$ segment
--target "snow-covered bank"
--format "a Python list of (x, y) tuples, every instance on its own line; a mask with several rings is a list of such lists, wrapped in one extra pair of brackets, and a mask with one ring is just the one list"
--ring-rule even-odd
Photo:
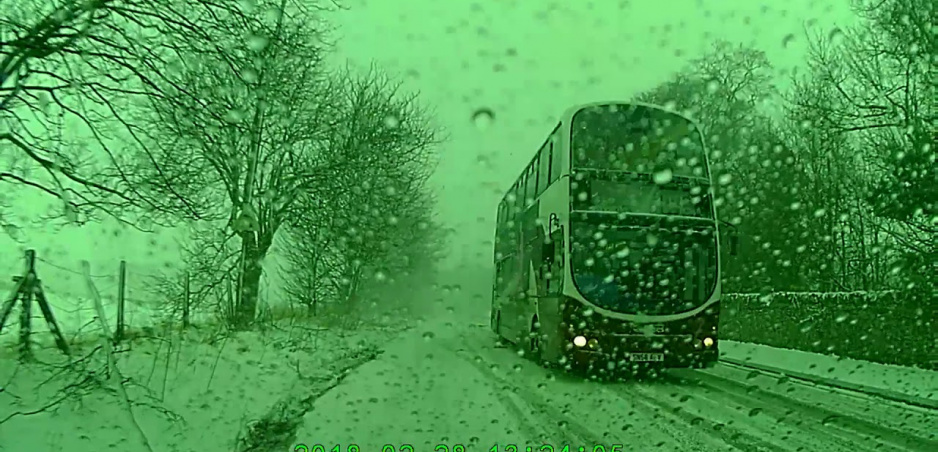
[(237, 438), (246, 436), (245, 426), (263, 418), (278, 401), (309, 384), (303, 379), (351, 350), (377, 347), (398, 334), (402, 328), (365, 328), (350, 333), (297, 324), (263, 332), (238, 333), (227, 337), (193, 333), (165, 338), (141, 339), (117, 353), (117, 365), (125, 379), (124, 386), (132, 403), (129, 411), (117, 388), (118, 382), (104, 375), (106, 354), (92, 344), (72, 351), (74, 355), (90, 357), (69, 368), (65, 367), (65, 360), (54, 347), (36, 350), (38, 362), (28, 365), (17, 364), (14, 351), (4, 347), (0, 362), (0, 450), (9, 451), (51, 450), (98, 451), (109, 448), (131, 451), (147, 451), (143, 438), (157, 451), (231, 450)]
[(830, 379), (855, 385), (866, 386), (932, 400), (938, 400), (938, 371), (884, 364), (788, 349), (778, 348), (759, 344), (722, 340), (720, 347), (721, 355), (733, 359), (767, 365), (777, 368)]

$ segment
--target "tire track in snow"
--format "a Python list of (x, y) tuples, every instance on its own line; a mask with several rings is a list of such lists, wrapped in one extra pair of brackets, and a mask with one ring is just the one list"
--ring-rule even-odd
[[(540, 409), (540, 417), (532, 422), (536, 425), (558, 425), (553, 437), (580, 439), (574, 442), (568, 440), (553, 444), (583, 444), (591, 451), (594, 444), (605, 444), (607, 449), (614, 444), (621, 444), (626, 452), (656, 450), (711, 452), (728, 450), (724, 442), (692, 429), (662, 421), (658, 408), (610, 394), (601, 389), (606, 384), (544, 369), (529, 361), (493, 347), (495, 337), (489, 337), (488, 331), (480, 328), (462, 337), (466, 349), (459, 350), (467, 361), (477, 360), (476, 366), (484, 366), (478, 370), (494, 381), (500, 382), (508, 392), (517, 391), (524, 405)], [(526, 378), (516, 384), (505, 382), (512, 377), (498, 376), (499, 369), (511, 369)], [(537, 390), (518, 387), (525, 384), (531, 386), (538, 385)]]
[(476, 357), (468, 356), (468, 350), (459, 351), (465, 360), (475, 367), (485, 376), (498, 383), (504, 388), (502, 400), (507, 409), (519, 415), (519, 421), (529, 426), (529, 430), (540, 436), (531, 438), (533, 444), (551, 444), (558, 445), (583, 446), (591, 450), (593, 445), (606, 443), (604, 436), (597, 434), (578, 421), (556, 409), (543, 401), (542, 397), (535, 392), (497, 374), (492, 368), (497, 366), (492, 361), (486, 362), (481, 353), (476, 353)]
[[(744, 452), (787, 452), (788, 450), (728, 424), (716, 422), (705, 417), (689, 411), (679, 404), (688, 399), (682, 399), (676, 404), (668, 400), (646, 383), (629, 382), (617, 385), (604, 386), (602, 390), (614, 397), (618, 397), (630, 402), (642, 404), (652, 411), (681, 423), (685, 425), (688, 430), (703, 432), (709, 436), (737, 450)], [(693, 394), (684, 394), (688, 397), (693, 397)], [(674, 389), (669, 384), (668, 389)]]
[(815, 404), (808, 403), (770, 391), (758, 385), (752, 385), (732, 379), (708, 373), (698, 372), (689, 377), (694, 384), (711, 389), (742, 404), (758, 407), (774, 414), (780, 414), (779, 420), (795, 418), (797, 426), (809, 429), (819, 435), (836, 435), (854, 444), (856, 448), (871, 450), (883, 450), (884, 446), (896, 450), (932, 451), (938, 449), (938, 441), (919, 437), (915, 435), (890, 428), (855, 416), (833, 411)]

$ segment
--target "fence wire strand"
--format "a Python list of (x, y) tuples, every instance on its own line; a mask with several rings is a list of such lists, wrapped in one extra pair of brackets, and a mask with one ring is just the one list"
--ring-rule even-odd
[[(63, 334), (72, 339), (90, 331), (98, 329), (95, 325), (98, 315), (87, 291), (83, 289), (86, 285), (85, 276), (80, 270), (77, 261), (74, 269), (35, 255), (35, 268), (43, 294), (50, 306), (55, 320)], [(171, 301), (154, 289), (154, 282), (174, 277), (171, 267), (158, 268), (141, 266), (125, 263), (124, 286), (124, 329), (153, 325), (166, 319)], [(116, 328), (118, 321), (118, 306), (120, 298), (120, 263), (116, 262), (112, 271), (105, 271), (103, 266), (99, 266), (90, 276), (102, 297), (105, 307), (106, 322)], [(21, 258), (19, 263), (9, 261), (0, 267), (6, 269), (6, 277), (0, 285), (0, 303), (9, 300), (15, 287), (14, 277), (23, 277), (26, 270), (26, 263)], [(0, 333), (0, 342), (15, 340), (18, 336), (21, 298), (16, 304)], [(32, 331), (42, 336), (50, 330), (34, 296), (30, 319)]]

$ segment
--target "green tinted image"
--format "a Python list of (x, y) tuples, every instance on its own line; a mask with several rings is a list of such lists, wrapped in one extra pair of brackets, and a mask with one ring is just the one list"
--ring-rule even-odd
[(505, 0), (0, 0), (0, 452), (71, 451), (401, 452), (938, 451), (938, 248), (934, 4), (925, 0), (667, 0), (522, 1)]

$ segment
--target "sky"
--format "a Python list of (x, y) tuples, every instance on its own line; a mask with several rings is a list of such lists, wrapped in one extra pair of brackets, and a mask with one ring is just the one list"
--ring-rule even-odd
[[(437, 120), (447, 129), (450, 139), (440, 150), (440, 164), (433, 183), (440, 197), (440, 215), (455, 231), (455, 248), (448, 263), (489, 263), (492, 258), (491, 242), (496, 204), (555, 126), (559, 113), (574, 104), (603, 100), (623, 100), (666, 80), (692, 59), (705, 53), (718, 38), (763, 49), (784, 79), (786, 71), (803, 63), (805, 53), (804, 27), (826, 30), (850, 25), (855, 19), (847, 1), (807, 1), (705, 0), (550, 2), (485, 0), (440, 2), (427, 0), (393, 1), (347, 0), (349, 9), (338, 14), (339, 56), (362, 66), (374, 62), (400, 76), (408, 89), (420, 91), (423, 101), (437, 112)], [(473, 114), (485, 108), (494, 112), (494, 120), (477, 123)]]
[[(702, 0), (561, 2), (485, 0), (440, 2), (434, 0), (382, 1), (345, 0), (346, 9), (332, 14), (338, 46), (331, 63), (365, 67), (373, 63), (404, 81), (404, 89), (420, 92), (423, 104), (434, 112), (433, 121), (446, 130), (447, 141), (439, 148), (439, 165), (431, 184), (439, 197), (439, 216), (453, 232), (453, 249), (447, 256), (446, 265), (486, 265), (491, 261), (496, 203), (554, 126), (561, 111), (573, 104), (593, 101), (626, 99), (667, 79), (691, 59), (704, 53), (717, 38), (752, 45), (764, 51), (782, 76), (805, 59), (805, 26), (822, 31), (850, 25), (855, 20), (847, 0), (813, 1)], [(90, 260), (92, 268), (111, 273), (124, 258), (130, 267), (147, 274), (177, 262), (176, 238), (171, 231), (149, 236), (111, 223), (55, 229), (23, 223), (16, 242), (7, 234), (0, 234), (0, 271), (8, 273), (22, 265), (22, 250), (28, 247), (69, 269), (78, 269), (78, 260)], [(32, 193), (16, 192), (11, 207), (26, 219), (48, 207), (47, 201)], [(487, 108), (495, 114), (491, 121), (473, 121), (474, 113)]]

